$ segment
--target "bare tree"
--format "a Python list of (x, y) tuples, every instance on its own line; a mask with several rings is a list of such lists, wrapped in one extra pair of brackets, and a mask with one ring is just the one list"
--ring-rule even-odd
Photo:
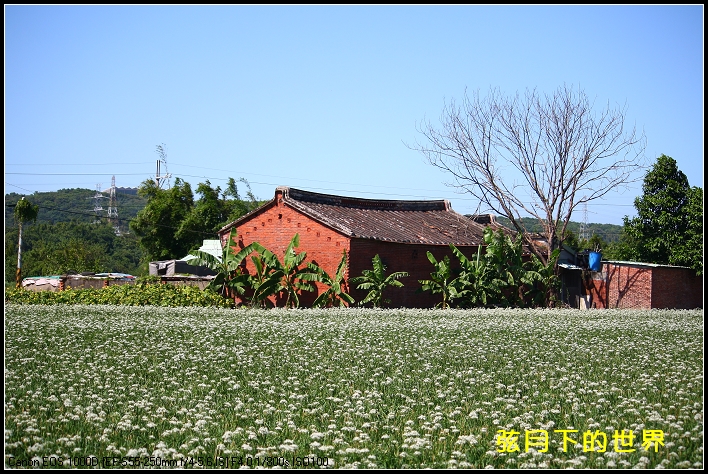
[[(426, 120), (416, 128), (428, 141), (410, 148), (420, 151), (431, 164), (451, 174), (454, 181), (447, 184), (473, 196), (494, 213), (507, 217), (517, 231), (522, 233), (524, 241), (545, 264), (554, 249), (559, 248), (566, 236), (567, 226), (574, 210), (581, 206), (641, 178), (634, 173), (645, 167), (643, 155), (646, 141), (643, 133), (639, 137), (635, 129), (625, 130), (625, 109), (612, 109), (609, 105), (598, 114), (593, 113), (592, 106), (585, 93), (563, 85), (551, 95), (541, 95), (535, 90), (527, 90), (525, 96), (504, 97), (498, 90), (492, 89), (486, 98), (480, 98), (478, 91), (470, 98), (466, 93), (461, 107), (453, 100), (445, 104), (438, 128)], [(536, 217), (542, 224), (548, 245), (539, 244), (526, 230), (521, 219), (523, 215)]]

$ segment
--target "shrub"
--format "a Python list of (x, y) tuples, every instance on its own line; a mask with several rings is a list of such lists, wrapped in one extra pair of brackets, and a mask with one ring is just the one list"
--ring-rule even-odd
[(28, 304), (85, 304), (141, 306), (163, 306), (168, 307), (191, 306), (205, 307), (209, 306), (224, 307), (234, 307), (233, 301), (223, 297), (211, 290), (201, 290), (197, 287), (189, 286), (139, 284), (131, 285), (110, 286), (102, 289), (69, 289), (57, 292), (45, 291), (36, 292), (23, 289), (13, 289), (5, 292), (5, 303)]

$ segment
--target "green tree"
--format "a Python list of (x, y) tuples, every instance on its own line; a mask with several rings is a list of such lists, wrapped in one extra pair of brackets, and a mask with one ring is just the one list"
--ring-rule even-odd
[(257, 207), (259, 203), (252, 194), (249, 183), (244, 179), (239, 180), (247, 185), (247, 200), (241, 199), (234, 178), (229, 178), (227, 188), (223, 192), (219, 186), (214, 188), (208, 180), (197, 186), (198, 199), (194, 201), (191, 186), (177, 177), (171, 189), (160, 189), (153, 180), (144, 181), (137, 192), (147, 200), (147, 204), (131, 222), (130, 227), (138, 237), (150, 260), (162, 260), (182, 257), (192, 248), (200, 245), (205, 238), (214, 238), (222, 227)]
[(220, 198), (220, 187), (212, 188), (211, 184), (208, 180), (204, 183), (200, 183), (197, 187), (196, 191), (199, 196), (193, 206), (180, 224), (175, 236), (179, 239), (189, 239), (196, 235), (207, 234), (216, 235), (218, 231), (226, 222), (228, 218), (228, 211), (224, 199)]
[(130, 229), (140, 238), (140, 244), (145, 250), (148, 258), (153, 261), (180, 258), (186, 255), (190, 249), (201, 244), (205, 234), (199, 233), (193, 230), (190, 232), (184, 231), (177, 235), (181, 224), (187, 217), (194, 207), (194, 200), (190, 184), (176, 177), (173, 188), (168, 189), (160, 189), (153, 180), (145, 180), (139, 188), (139, 195), (147, 199), (147, 204), (130, 223)]
[(363, 305), (367, 303), (372, 303), (374, 307), (381, 307), (383, 304), (391, 302), (387, 299), (383, 299), (383, 292), (389, 286), (400, 287), (404, 286), (399, 280), (410, 275), (406, 272), (396, 272), (386, 275), (386, 267), (382, 262), (380, 257), (377, 253), (372, 260), (373, 266), (373, 270), (364, 270), (360, 276), (351, 279), (351, 282), (358, 285), (356, 289), (365, 290), (369, 290), (367, 296), (358, 304)]
[(22, 250), (22, 232), (23, 224), (32, 221), (36, 221), (39, 209), (39, 206), (35, 205), (24, 199), (24, 197), (15, 204), (14, 215), (15, 221), (18, 225), (18, 238), (17, 257), (16, 280), (16, 287), (20, 288), (21, 284)]
[(326, 271), (312, 262), (308, 263), (308, 268), (312, 274), (316, 275), (315, 281), (322, 283), (329, 287), (319, 295), (313, 303), (313, 307), (332, 307), (336, 305), (343, 307), (345, 303), (352, 304), (356, 301), (350, 295), (345, 292), (344, 274), (345, 274), (347, 262), (346, 251), (343, 251), (341, 259), (334, 276), (330, 276)]
[(695, 270), (698, 275), (702, 275), (703, 265), (703, 246), (702, 242), (703, 228), (703, 193), (701, 188), (690, 187), (686, 175), (678, 169), (676, 161), (669, 156), (661, 155), (646, 175), (643, 184), (643, 194), (635, 199), (635, 206), (638, 216), (631, 219), (625, 215), (623, 234), (620, 245), (616, 251), (620, 259), (660, 264), (687, 266)]
[(249, 182), (242, 177), (238, 180), (246, 186), (246, 193), (244, 197), (240, 195), (236, 181), (230, 177), (227, 182), (226, 188), (223, 192), (223, 197), (226, 205), (227, 219), (225, 223), (229, 223), (254, 210), (261, 204), (252, 192)]

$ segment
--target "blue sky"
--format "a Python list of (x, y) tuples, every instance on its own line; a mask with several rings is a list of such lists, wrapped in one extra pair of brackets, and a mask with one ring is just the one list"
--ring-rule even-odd
[[(693, 186), (703, 187), (703, 6), (166, 6), (5, 6), (5, 191), (27, 194), (69, 188), (107, 189), (114, 174), (117, 187), (136, 187), (156, 174), (157, 145), (166, 144), (168, 172), (196, 186), (206, 180), (223, 188), (228, 177), (248, 179), (258, 199), (271, 199), (277, 185), (364, 198), (407, 199), (449, 199), (457, 213), (472, 213), (479, 203), (445, 185), (450, 177), (428, 164), (420, 153), (405, 146), (422, 138), (415, 128), (423, 119), (438, 120), (446, 100), (462, 98), (465, 92), (494, 87), (509, 95), (531, 88), (550, 94), (565, 83), (582, 89), (600, 107), (627, 106), (627, 125), (643, 129), (647, 137), (646, 158), (650, 166), (663, 153), (674, 158)], [(641, 177), (628, 193), (614, 193), (588, 206), (587, 222), (621, 224), (623, 215), (634, 216), (633, 200), (641, 194)], [(580, 212), (572, 220), (584, 220)]]

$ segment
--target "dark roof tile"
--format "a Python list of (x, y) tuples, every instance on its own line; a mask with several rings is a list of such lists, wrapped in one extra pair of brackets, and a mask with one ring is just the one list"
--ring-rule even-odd
[[(349, 237), (404, 243), (441, 245), (474, 246), (483, 244), (483, 236), (484, 226), (452, 210), (447, 200), (424, 201), (383, 200), (365, 199), (322, 194), (286, 187), (278, 187), (275, 193), (282, 192), (284, 204)], [(231, 223), (220, 230), (220, 234), (245, 221), (265, 207), (272, 205), (277, 197), (257, 210)]]

